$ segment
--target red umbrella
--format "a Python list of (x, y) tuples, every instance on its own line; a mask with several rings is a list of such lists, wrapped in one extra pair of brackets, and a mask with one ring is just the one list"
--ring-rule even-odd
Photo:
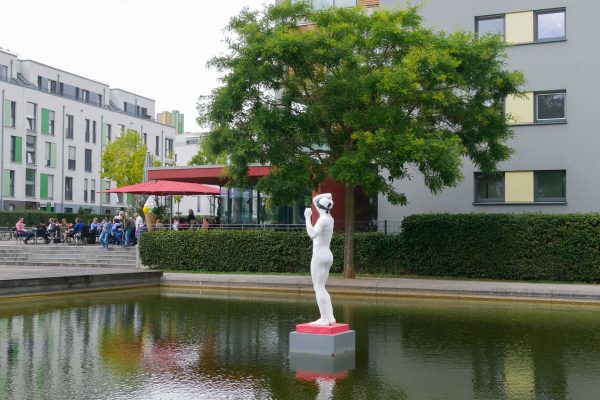
[(104, 190), (99, 192), (106, 193), (119, 193), (142, 194), (162, 196), (173, 195), (216, 195), (220, 194), (220, 189), (216, 187), (202, 184), (172, 181), (161, 181), (159, 180), (131, 185), (113, 189)]

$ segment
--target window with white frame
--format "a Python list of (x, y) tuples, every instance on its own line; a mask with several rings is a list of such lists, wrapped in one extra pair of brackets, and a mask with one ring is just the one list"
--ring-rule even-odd
[(27, 125), (26, 129), (29, 131), (36, 131), (37, 129), (37, 103), (27, 102), (26, 105), (26, 117)]

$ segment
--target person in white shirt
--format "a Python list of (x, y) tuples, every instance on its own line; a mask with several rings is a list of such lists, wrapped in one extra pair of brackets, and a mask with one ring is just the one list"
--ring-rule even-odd
[(144, 226), (144, 221), (142, 217), (137, 213), (134, 213), (135, 234), (135, 236), (139, 244), (140, 235), (143, 230)]

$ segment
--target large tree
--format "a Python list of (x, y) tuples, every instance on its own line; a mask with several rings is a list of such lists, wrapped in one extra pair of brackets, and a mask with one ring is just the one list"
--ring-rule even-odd
[(209, 140), (214, 152), (227, 154), (230, 161), (229, 173), (236, 184), (244, 184), (249, 162), (271, 163), (272, 173), (258, 182), (258, 187), (280, 201), (290, 201), (302, 194), (308, 186), (315, 189), (328, 177), (346, 186), (344, 276), (353, 278), (354, 189), (359, 185), (367, 195), (383, 194), (392, 204), (405, 204), (408, 200), (392, 186), (395, 180), (410, 178), (410, 171), (415, 168), (423, 175), (425, 184), (434, 194), (461, 181), (462, 160), (466, 157), (485, 171), (493, 171), (497, 163), (508, 158), (512, 151), (505, 143), (512, 135), (502, 106), (507, 95), (518, 95), (523, 78), (520, 73), (506, 71), (504, 46), (500, 37), (488, 36), (480, 38), (469, 32), (444, 33), (425, 28), (416, 7), (394, 11), (380, 10), (371, 13), (359, 8), (338, 8), (316, 11), (307, 3), (286, 2), (255, 12), (244, 10), (228, 23), (229, 54), (213, 59), (209, 64), (222, 72), (222, 85), (199, 103), (200, 121), (210, 127)]

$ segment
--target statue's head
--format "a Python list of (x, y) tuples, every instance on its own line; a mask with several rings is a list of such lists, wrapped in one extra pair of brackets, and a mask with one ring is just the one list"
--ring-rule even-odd
[(313, 198), (313, 202), (319, 213), (319, 214), (328, 213), (329, 213), (331, 209), (332, 209), (334, 204), (333, 202), (331, 193), (323, 193), (325, 194), (320, 194), (316, 196)]

